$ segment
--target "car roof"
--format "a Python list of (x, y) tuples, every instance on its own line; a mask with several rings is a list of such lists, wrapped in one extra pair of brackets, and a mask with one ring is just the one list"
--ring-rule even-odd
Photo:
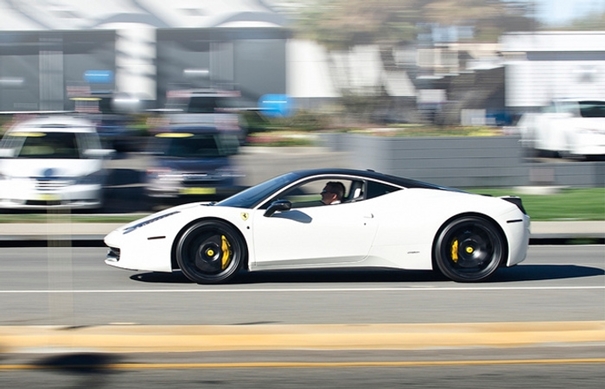
[(34, 130), (42, 130), (45, 132), (62, 132), (85, 133), (96, 133), (96, 128), (93, 122), (84, 119), (65, 116), (54, 116), (50, 117), (31, 119), (18, 123), (9, 129), (9, 132), (28, 132)]
[(463, 192), (462, 190), (424, 182), (412, 179), (381, 173), (370, 169), (366, 170), (339, 168), (323, 168), (321, 169), (311, 169), (299, 170), (292, 172), (302, 178), (320, 175), (349, 176), (355, 176), (364, 179), (371, 179), (381, 181), (403, 187), (408, 188), (414, 188), (437, 189)]

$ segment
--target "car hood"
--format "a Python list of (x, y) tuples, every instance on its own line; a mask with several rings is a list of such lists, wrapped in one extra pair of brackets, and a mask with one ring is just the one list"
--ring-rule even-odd
[(218, 169), (231, 167), (231, 165), (228, 157), (209, 158), (199, 159), (185, 159), (179, 158), (161, 157), (156, 160), (155, 166), (158, 167), (167, 168), (173, 171), (186, 172), (213, 172)]
[(95, 159), (5, 159), (0, 161), (0, 173), (13, 177), (78, 177), (87, 175), (95, 172), (101, 170), (102, 166), (101, 160)]

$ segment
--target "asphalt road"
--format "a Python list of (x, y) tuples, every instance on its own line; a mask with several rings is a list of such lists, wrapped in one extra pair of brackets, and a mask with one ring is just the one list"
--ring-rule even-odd
[(243, 274), (229, 285), (194, 285), (180, 274), (133, 272), (113, 268), (103, 264), (106, 249), (61, 247), (47, 248), (2, 248), (0, 259), (0, 325), (47, 325), (94, 326), (121, 323), (152, 325), (200, 325), (417, 323), (552, 321), (588, 321), (605, 319), (605, 245), (586, 246), (531, 246), (527, 260), (514, 268), (500, 270), (490, 282), (477, 284), (454, 283), (432, 272), (376, 270), (334, 271), (286, 271)]
[[(279, 389), (338, 388), (357, 389), (380, 388), (438, 388), (469, 389), (500, 388), (504, 389), (533, 388), (564, 389), (572, 388), (601, 389), (605, 378), (605, 370), (598, 358), (574, 359), (568, 356), (536, 359), (536, 353), (544, 351), (529, 349), (520, 358), (509, 350), (497, 351), (506, 361), (494, 362), (493, 350), (474, 352), (456, 350), (440, 352), (441, 358), (435, 361), (435, 354), (401, 352), (388, 354), (364, 353), (344, 356), (331, 353), (302, 353), (273, 355), (271, 359), (281, 359), (279, 363), (265, 362), (269, 359), (262, 359), (256, 363), (224, 363), (230, 356), (213, 354), (187, 358), (195, 362), (181, 363), (171, 355), (162, 355), (157, 359), (139, 356), (93, 355), (74, 355), (58, 357), (28, 356), (23, 360), (33, 360), (41, 365), (31, 368), (17, 367), (0, 371), (0, 386), (4, 388), (56, 388), (109, 389), (136, 388), (163, 389), (167, 387), (178, 389), (187, 388)], [(77, 357), (99, 362), (94, 368), (68, 367), (64, 363)], [(555, 356), (576, 351), (568, 349), (549, 349)], [(255, 356), (243, 353), (244, 360), (254, 360)], [(308, 363), (292, 362), (309, 359)], [(590, 354), (595, 351), (578, 350)], [(356, 364), (345, 361), (361, 361)]]
[[(168, 385), (175, 388), (306, 388), (310, 387), (383, 388), (417, 387), (424, 388), (514, 388), (530, 386), (536, 388), (600, 388), (605, 377), (605, 246), (532, 246), (526, 261), (514, 268), (500, 270), (492, 281), (480, 284), (457, 284), (429, 272), (369, 271), (273, 272), (243, 275), (230, 285), (207, 286), (192, 284), (179, 274), (128, 272), (103, 265), (104, 248), (73, 248), (59, 244), (53, 248), (2, 248), (0, 256), (0, 387), (57, 388), (159, 388)], [(206, 350), (213, 339), (228, 340), (228, 331), (245, 336), (235, 340), (233, 350)], [(165, 339), (169, 352), (161, 352), (162, 337), (169, 331), (174, 335)], [(244, 341), (262, 345), (252, 350), (241, 347)], [(177, 348), (197, 345), (201, 348), (190, 353)], [(303, 343), (293, 348), (298, 335)], [(220, 330), (205, 337), (201, 332)], [(11, 348), (12, 343), (30, 347)], [(145, 351), (129, 351), (128, 346)]]

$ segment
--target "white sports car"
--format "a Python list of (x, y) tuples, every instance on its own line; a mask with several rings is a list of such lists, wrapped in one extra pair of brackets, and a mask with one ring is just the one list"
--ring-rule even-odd
[[(104, 240), (109, 249), (105, 262), (109, 265), (130, 270), (170, 272), (179, 270), (192, 281), (198, 283), (217, 283), (229, 280), (241, 269), (248, 270), (374, 267), (416, 270), (438, 270), (454, 281), (473, 282), (486, 280), (501, 266), (511, 267), (524, 260), (528, 248), (530, 219), (518, 197), (493, 197), (471, 194), (458, 190), (369, 171), (342, 169), (318, 169), (290, 172), (249, 188), (217, 203), (191, 203), (167, 209), (132, 222), (109, 233)], [(335, 180), (346, 187), (341, 203), (326, 205), (320, 202), (322, 188)]]

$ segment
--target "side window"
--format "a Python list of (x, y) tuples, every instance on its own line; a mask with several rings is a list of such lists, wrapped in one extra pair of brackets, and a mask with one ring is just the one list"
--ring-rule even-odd
[(327, 179), (322, 178), (317, 180), (307, 181), (289, 189), (275, 197), (261, 207), (261, 209), (266, 209), (270, 203), (278, 199), (289, 200), (292, 204), (292, 208), (302, 208), (318, 206), (326, 206), (321, 202), (322, 198), (321, 192), (328, 182), (335, 181), (341, 182), (345, 188), (345, 192), (342, 200), (346, 199), (351, 187), (351, 180), (343, 179), (339, 178)]
[(369, 199), (381, 196), (396, 191), (401, 190), (401, 188), (395, 187), (387, 184), (369, 181), (367, 183), (367, 188), (366, 199)]
[(20, 153), (20, 157), (31, 158), (46, 158), (75, 159), (80, 157), (77, 145), (75, 133), (48, 132), (50, 133), (37, 132), (30, 134), (26, 137)]

